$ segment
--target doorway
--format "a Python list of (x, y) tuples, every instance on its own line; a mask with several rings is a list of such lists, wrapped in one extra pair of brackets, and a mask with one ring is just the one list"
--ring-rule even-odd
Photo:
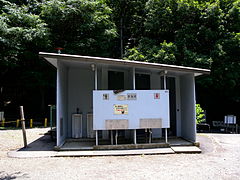
[[(166, 80), (166, 84), (167, 88), (169, 91), (169, 100), (170, 116), (170, 128), (168, 130), (168, 135), (171, 136), (176, 136), (177, 133), (176, 132), (176, 114), (176, 78), (174, 77), (167, 77)], [(161, 89), (164, 89), (164, 79), (165, 78), (161, 77)], [(165, 131), (163, 131), (163, 136), (165, 133)]]
[[(151, 86), (150, 79), (150, 75), (148, 74), (144, 74), (136, 73), (135, 76), (136, 90), (150, 90)], [(136, 133), (137, 133), (138, 144), (139, 143), (145, 143), (148, 138), (149, 132), (149, 130), (145, 129), (137, 129)]]
[(150, 90), (150, 75), (148, 74), (141, 74), (137, 73), (136, 75), (135, 73), (135, 80), (136, 86), (136, 90)]
[(124, 72), (116, 71), (108, 71), (108, 90), (124, 90)]

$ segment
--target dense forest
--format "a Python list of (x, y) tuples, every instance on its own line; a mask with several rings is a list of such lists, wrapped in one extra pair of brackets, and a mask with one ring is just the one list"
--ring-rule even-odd
[(64, 48), (62, 53), (96, 56), (128, 59), (133, 60), (207, 68), (211, 69), (211, 75), (196, 78), (197, 101), (207, 112), (207, 120), (223, 120), (223, 116), (227, 114), (236, 114), (239, 123), (240, 113), (240, 0), (234, 0), (104, 0), (0, 0), (0, 110), (5, 110), (7, 118), (14, 118), (18, 116), (18, 105), (24, 105), (28, 117), (44, 117), (48, 112), (48, 104), (55, 104), (55, 85), (56, 81), (55, 69), (37, 56), (40, 51), (55, 52), (57, 47)]

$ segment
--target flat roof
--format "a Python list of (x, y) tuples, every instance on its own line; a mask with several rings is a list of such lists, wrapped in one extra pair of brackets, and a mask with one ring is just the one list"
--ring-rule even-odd
[(173, 65), (155, 63), (136, 61), (119, 59), (107, 58), (100, 57), (84, 56), (78, 55), (62, 54), (54, 53), (40, 52), (38, 57), (41, 57), (45, 59), (49, 62), (56, 67), (57, 67), (57, 60), (73, 61), (89, 63), (103, 64), (112, 65), (120, 65), (132, 67), (147, 68), (163, 70), (171, 71), (184, 72), (195, 73), (195, 75), (210, 74), (210, 70), (208, 69), (197, 68)]

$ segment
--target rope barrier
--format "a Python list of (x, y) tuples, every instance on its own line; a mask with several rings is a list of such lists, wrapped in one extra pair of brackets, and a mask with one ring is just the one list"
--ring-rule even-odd
[[(0, 120), (0, 124), (5, 124), (14, 123), (18, 123), (22, 121), (26, 121), (24, 122), (29, 121), (30, 122), (30, 126), (33, 126), (34, 122), (33, 124), (33, 119), (26, 120), (22, 120), (18, 119), (19, 120), (11, 121)], [(48, 119), (47, 118), (43, 118), (44, 121), (43, 124), (44, 127), (47, 127), (47, 123)]]
[[(17, 120), (15, 121), (0, 121), (0, 123), (4, 122), (4, 124), (9, 123), (17, 122)], [(24, 120), (19, 120), (19, 122), (22, 121)], [(25, 121), (26, 121), (26, 120), (25, 119)]]

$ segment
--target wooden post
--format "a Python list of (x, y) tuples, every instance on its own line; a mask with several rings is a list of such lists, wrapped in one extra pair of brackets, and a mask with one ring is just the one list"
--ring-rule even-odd
[(25, 124), (25, 120), (24, 115), (23, 106), (20, 106), (20, 115), (21, 119), (22, 129), (23, 135), (24, 147), (27, 147), (27, 142), (26, 133)]

